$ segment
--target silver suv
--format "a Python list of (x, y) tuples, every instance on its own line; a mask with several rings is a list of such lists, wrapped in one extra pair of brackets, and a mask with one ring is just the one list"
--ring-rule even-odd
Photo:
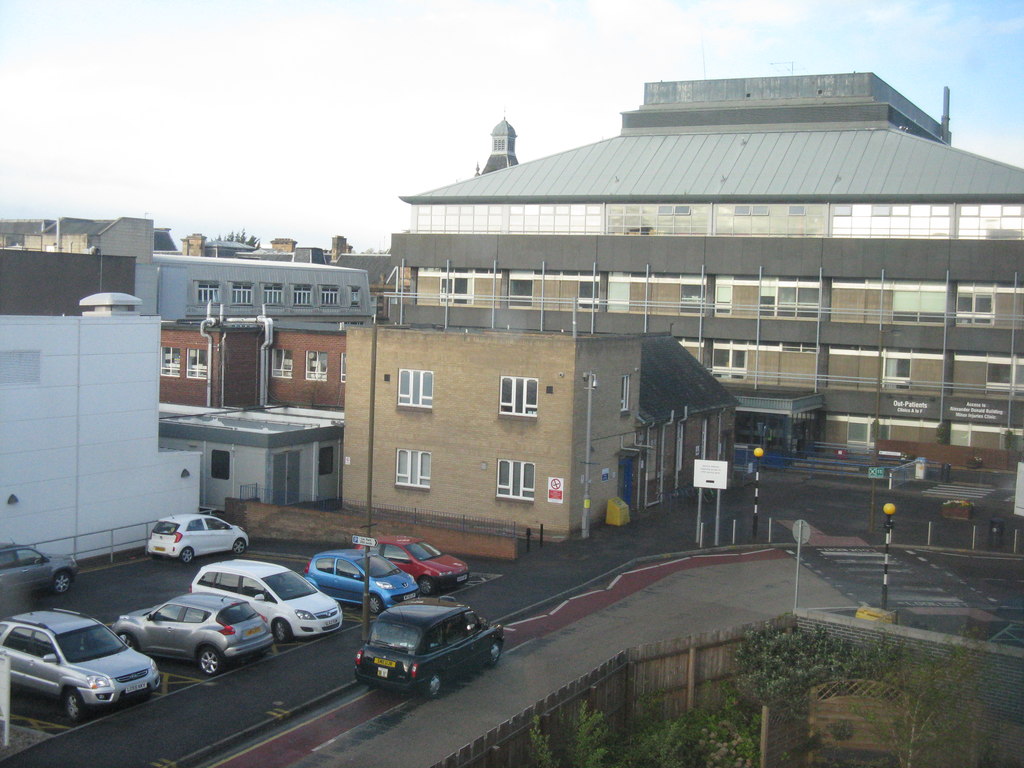
[(130, 647), (148, 654), (196, 660), (203, 674), (211, 676), (221, 671), (227, 661), (234, 661), (262, 654), (274, 643), (267, 621), (244, 600), (212, 594), (184, 594), (157, 606), (120, 616), (111, 629)]
[(7, 593), (49, 589), (58, 594), (67, 592), (78, 572), (78, 564), (72, 555), (46, 555), (29, 546), (0, 543), (0, 590)]
[(146, 699), (159, 687), (160, 675), (152, 659), (128, 647), (107, 627), (93, 618), (71, 611), (57, 609), (25, 613), (0, 620), (0, 649), (11, 658), (11, 684), (60, 699), (65, 715), (73, 722), (78, 722), (92, 709), (107, 707), (125, 701)]

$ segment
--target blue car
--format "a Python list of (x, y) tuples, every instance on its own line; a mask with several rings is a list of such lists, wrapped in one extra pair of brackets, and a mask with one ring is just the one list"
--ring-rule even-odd
[[(307, 580), (326, 594), (341, 602), (362, 604), (364, 587), (363, 574), (365, 551), (356, 549), (327, 551), (317, 554), (307, 564), (304, 573)], [(374, 615), (401, 602), (418, 597), (418, 587), (414, 579), (399, 569), (388, 560), (372, 553), (368, 558), (369, 568), (369, 610)]]

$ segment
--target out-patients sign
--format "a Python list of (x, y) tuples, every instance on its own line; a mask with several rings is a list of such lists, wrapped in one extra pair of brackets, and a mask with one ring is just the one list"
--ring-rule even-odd
[(709, 488), (728, 489), (728, 461), (694, 460), (694, 486), (700, 488)]
[(556, 477), (548, 477), (548, 502), (555, 503), (561, 504), (564, 500), (564, 479)]

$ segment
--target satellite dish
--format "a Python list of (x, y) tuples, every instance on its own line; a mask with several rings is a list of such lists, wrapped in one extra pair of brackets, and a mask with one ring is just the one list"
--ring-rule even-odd
[(810, 525), (805, 521), (801, 519), (794, 522), (792, 533), (795, 541), (800, 544), (805, 544), (809, 541), (810, 535)]

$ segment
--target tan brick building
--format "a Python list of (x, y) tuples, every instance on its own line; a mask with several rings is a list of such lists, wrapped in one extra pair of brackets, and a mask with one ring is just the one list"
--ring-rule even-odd
[[(345, 457), (345, 500), (365, 504), (369, 471), (372, 475), (372, 503), (516, 521), (524, 527), (543, 527), (553, 535), (569, 535), (583, 528), (584, 500), (588, 493), (591, 501), (588, 526), (603, 522), (608, 499), (620, 496), (636, 506), (648, 503), (649, 472), (663, 470), (665, 459), (650, 453), (644, 441), (651, 427), (640, 414), (643, 335), (597, 335), (382, 327), (349, 329)], [(677, 421), (683, 421), (687, 393), (679, 390)], [(728, 411), (734, 401), (727, 395), (717, 408)], [(675, 451), (677, 422), (667, 443)], [(589, 420), (590, 463), (585, 464)], [(720, 386), (697, 366), (713, 387)], [(669, 342), (681, 354), (686, 354), (673, 340)]]

